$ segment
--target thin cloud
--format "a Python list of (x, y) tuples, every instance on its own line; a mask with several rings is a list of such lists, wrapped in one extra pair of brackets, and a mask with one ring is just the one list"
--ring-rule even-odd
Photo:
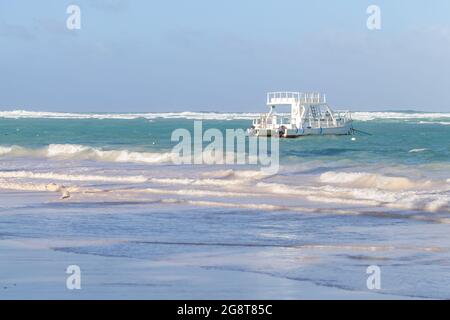
[(34, 20), (34, 29), (38, 31), (40, 34), (44, 34), (51, 35), (59, 37), (60, 36), (75, 36), (79, 33), (68, 30), (64, 21), (59, 20), (51, 18), (40, 18)]
[(99, 10), (107, 12), (114, 12), (114, 13), (126, 11), (128, 8), (130, 4), (129, 0), (90, 0), (88, 1), (90, 6)]
[(13, 38), (19, 39), (27, 41), (33, 40), (35, 37), (34, 33), (25, 26), (13, 24), (6, 23), (0, 21), (0, 36), (4, 37)]

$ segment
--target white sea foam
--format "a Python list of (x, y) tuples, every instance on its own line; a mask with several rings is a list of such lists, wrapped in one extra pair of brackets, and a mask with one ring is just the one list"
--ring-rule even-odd
[[(380, 207), (430, 212), (450, 212), (449, 201), (440, 200), (416, 202), (407, 200), (399, 203), (386, 203), (382, 204), (375, 201), (356, 200), (341, 198), (326, 198), (310, 196), (308, 200), (321, 203), (339, 204), (363, 206), (363, 208), (356, 209), (338, 208), (331, 209), (326, 207), (315, 206), (314, 208), (295, 205), (279, 205), (267, 203), (256, 202), (250, 203), (213, 201), (209, 200), (173, 199), (162, 199), (162, 203), (187, 204), (198, 206), (232, 208), (237, 208), (254, 210), (275, 211), (291, 211), (303, 213), (331, 213), (339, 215), (347, 215), (374, 214), (373, 208)], [(408, 215), (404, 217), (419, 220), (431, 221), (441, 223), (450, 223), (450, 219), (446, 218), (422, 216), (420, 215)], [(399, 218), (403, 217), (399, 214)]]
[(72, 186), (67, 187), (63, 185), (52, 183), (47, 184), (39, 183), (38, 184), (34, 183), (25, 183), (13, 182), (0, 178), (0, 189), (23, 191), (51, 192), (60, 192), (64, 195), (67, 192), (77, 192), (81, 190), (78, 187)]
[(309, 208), (284, 206), (268, 204), (258, 203), (235, 203), (229, 202), (209, 201), (195, 200), (173, 199), (163, 199), (162, 202), (167, 203), (185, 203), (196, 206), (218, 207), (229, 208), (238, 208), (255, 210), (276, 211), (295, 211), (307, 213), (308, 212), (316, 212), (317, 210)]
[(47, 147), (46, 154), (49, 157), (72, 156), (70, 155), (85, 153), (92, 151), (100, 151), (100, 150), (86, 146), (81, 145), (69, 144), (52, 144)]
[[(333, 213), (339, 214), (345, 205), (379, 208), (389, 208), (435, 212), (449, 212), (450, 193), (449, 187), (450, 179), (435, 180), (413, 179), (415, 175), (391, 176), (367, 172), (343, 172), (329, 171), (315, 177), (303, 177), (299, 180), (286, 174), (281, 180), (279, 176), (267, 176), (257, 170), (240, 170), (232, 169), (216, 171), (194, 171), (194, 176), (177, 175), (170, 168), (160, 168), (171, 173), (165, 177), (164, 171), (158, 172), (158, 176), (129, 175), (116, 173), (100, 175), (86, 173), (80, 174), (61, 171), (47, 172), (20, 170), (0, 171), (1, 188), (17, 190), (63, 192), (58, 181), (93, 181), (117, 183), (147, 183), (152, 184), (152, 188), (144, 187), (130, 189), (92, 190), (88, 192), (102, 192), (104, 196), (113, 198), (127, 192), (132, 199), (139, 199), (147, 194), (161, 194), (174, 195), (183, 199), (198, 197), (229, 197), (251, 203), (232, 205), (244, 208), (257, 208), (263, 197), (266, 206), (274, 206), (272, 210), (296, 210), (298, 205), (313, 202), (316, 209), (322, 209), (320, 203), (337, 204)], [(103, 150), (81, 145), (52, 145), (39, 149), (30, 149), (14, 146), (1, 148), (2, 155), (28, 155), (61, 159), (92, 159), (105, 161), (130, 162), (140, 161), (129, 151), (111, 150)], [(70, 192), (80, 191), (81, 186), (64, 189)], [(154, 157), (153, 153), (140, 153), (139, 157), (145, 156)], [(86, 194), (84, 187), (77, 195)], [(41, 181), (47, 183), (33, 183), (40, 179), (49, 181)], [(186, 189), (179, 189), (183, 185)], [(162, 154), (156, 154), (158, 158)]]
[(203, 179), (181, 178), (150, 178), (148, 181), (153, 183), (171, 185), (186, 185), (209, 186), (214, 186), (225, 187), (234, 186), (247, 183), (245, 180), (241, 180), (207, 179)]
[(0, 118), (12, 118), (14, 119), (27, 118), (67, 119), (117, 119), (128, 120), (141, 118), (148, 119), (155, 119), (159, 118), (168, 119), (177, 119), (181, 118), (183, 119), (206, 120), (224, 120), (247, 119), (252, 119), (259, 114), (255, 113), (229, 113), (207, 112), (174, 112), (152, 113), (77, 113), (55, 112), (25, 111), (27, 110), (15, 110), (11, 111), (0, 111)]
[(446, 121), (419, 121), (419, 124), (431, 124), (446, 125), (450, 125), (450, 122)]
[[(167, 189), (149, 188), (144, 189), (134, 189), (130, 191), (135, 192), (142, 192), (146, 193), (157, 194), (178, 195), (186, 197), (236, 197), (234, 198), (241, 197), (250, 197), (255, 196), (255, 194), (249, 193), (232, 192), (216, 191), (196, 189)], [(124, 192), (129, 192), (129, 190), (124, 190)]]
[(271, 176), (271, 175), (260, 170), (237, 170), (230, 169), (226, 170), (222, 170), (205, 172), (202, 175), (206, 177), (213, 178), (233, 178), (242, 179), (257, 180), (266, 178)]
[[(181, 119), (210, 120), (234, 120), (241, 119), (245, 120), (252, 119), (259, 116), (259, 113), (255, 112), (241, 113), (237, 112), (233, 113), (217, 112), (193, 112), (189, 111), (181, 112), (140, 113), (81, 113), (59, 112), (33, 111), (21, 110), (14, 110), (10, 111), (0, 111), (0, 118), (14, 118), (12, 119), (29, 118), (66, 119), (117, 119), (128, 120), (142, 118), (151, 120), (160, 118), (165, 119)], [(450, 118), (450, 113), (429, 113), (389, 112), (353, 112), (351, 117), (355, 120), (366, 121), (381, 119), (431, 119)], [(450, 124), (450, 122), (443, 121), (439, 121), (438, 124)]]
[[(295, 197), (300, 200), (302, 198), (312, 202), (323, 203), (335, 203), (336, 205), (345, 204), (372, 207), (385, 207), (410, 210), (415, 210), (431, 212), (443, 211), (444, 212), (449, 211), (450, 195), (440, 182), (425, 182), (426, 188), (416, 188), (419, 190), (402, 189), (411, 186), (420, 187), (424, 182), (416, 182), (395, 179), (399, 177), (385, 177), (379, 175), (376, 179), (369, 177), (362, 186), (353, 179), (347, 179), (344, 183), (337, 186), (327, 185), (321, 187), (305, 185), (301, 187), (279, 183), (272, 183), (260, 182), (256, 184), (255, 192), (263, 192), (268, 195), (275, 194), (279, 197)], [(335, 179), (327, 179), (334, 181), (339, 180), (337, 175), (332, 177)], [(439, 189), (429, 189), (430, 186), (437, 186)], [(387, 186), (388, 182), (392, 184)]]
[[(339, 209), (340, 205), (348, 205), (369, 208), (391, 208), (405, 210), (413, 210), (431, 212), (449, 212), (450, 195), (446, 189), (416, 190), (385, 190), (374, 187), (380, 185), (379, 181), (370, 183), (370, 188), (366, 185), (362, 188), (351, 185), (326, 186), (305, 185), (301, 186), (270, 182), (256, 182), (252, 180), (242, 179), (163, 178), (146, 178), (142, 176), (114, 176), (80, 175), (56, 173), (36, 173), (28, 171), (7, 171), (0, 173), (0, 189), (45, 192), (58, 192), (67, 197), (76, 192), (78, 199), (83, 194), (101, 194), (105, 197), (113, 199), (124, 196), (128, 199), (136, 199), (143, 200), (146, 194), (174, 195), (179, 197), (178, 201), (193, 205), (231, 207), (236, 207), (245, 209), (280, 210), (311, 212), (325, 212), (337, 214), (358, 214), (359, 209), (348, 210), (344, 207)], [(31, 179), (44, 179), (52, 181), (104, 181), (122, 183), (139, 183), (148, 182), (156, 185), (151, 188), (116, 189), (102, 190), (74, 186), (66, 187), (59, 183), (33, 183)], [(229, 197), (241, 201), (232, 203), (212, 201), (211, 197)], [(325, 207), (321, 207), (318, 203), (337, 204), (331, 212)], [(304, 211), (304, 204), (310, 202), (316, 203), (313, 208)], [(406, 185), (402, 180), (393, 182), (399, 184), (396, 188)], [(191, 198), (202, 197), (209, 198), (199, 202)], [(187, 189), (181, 189), (177, 186), (187, 186)]]
[(397, 112), (354, 112), (351, 117), (355, 120), (363, 121), (367, 121), (379, 119), (400, 119), (398, 120), (405, 119), (431, 119), (450, 118), (450, 113), (419, 113)]
[[(365, 204), (376, 207), (385, 207), (406, 210), (413, 210), (431, 212), (435, 212), (439, 211), (448, 212), (450, 209), (448, 205), (450, 201), (450, 196), (447, 189), (441, 189), (424, 191), (410, 190), (403, 191), (399, 190), (382, 190), (374, 188), (365, 188), (361, 189), (357, 188), (324, 186), (323, 189), (331, 193), (327, 194), (317, 193), (319, 197), (313, 200), (320, 202), (326, 202), (343, 203), (349, 200), (349, 205), (352, 199), (359, 201), (363, 204), (363, 201), (369, 201)], [(337, 200), (342, 199), (342, 201)]]
[[(30, 157), (49, 158), (67, 160), (90, 160), (110, 162), (123, 162), (153, 164), (173, 163), (174, 160), (177, 160), (178, 154), (167, 151), (155, 152), (120, 150), (106, 150), (102, 148), (97, 148), (89, 146), (74, 144), (51, 144), (47, 146), (39, 148), (26, 148), (19, 146), (0, 146), (0, 157)], [(230, 173), (224, 172), (220, 174), (225, 175), (229, 174), (239, 175), (243, 177), (253, 175), (267, 176), (268, 174), (262, 171), (241, 171), (243, 172)], [(196, 156), (202, 160), (210, 154), (202, 153)], [(194, 163), (195, 157), (191, 159)]]
[(28, 150), (22, 147), (18, 146), (0, 146), (0, 156), (9, 156), (7, 155), (14, 156), (20, 156), (24, 155), (29, 151), (35, 151), (33, 150)]
[(64, 174), (51, 172), (39, 173), (41, 172), (21, 171), (0, 171), (0, 178), (11, 178), (34, 179), (59, 180), (62, 181), (86, 181), (107, 182), (130, 183), (142, 183), (147, 181), (147, 178), (143, 176), (107, 176), (93, 175), (71, 174)]
[(409, 150), (409, 153), (416, 153), (423, 152), (429, 150), (426, 148), (416, 148), (418, 149), (413, 149)]
[(310, 196), (306, 197), (309, 201), (326, 203), (341, 204), (359, 205), (366, 206), (379, 206), (380, 204), (378, 201), (370, 200), (353, 199), (334, 197), (311, 196)]
[(91, 160), (95, 160), (117, 162), (125, 162), (148, 163), (152, 164), (170, 162), (172, 158), (171, 152), (162, 153), (148, 152), (140, 152), (124, 150), (106, 150), (79, 145), (61, 144), (56, 145), (49, 145), (47, 149), (47, 157), (63, 157)]
[(12, 149), (11, 147), (4, 147), (0, 146), (0, 156), (3, 155), (5, 155), (11, 153)]
[(19, 146), (1, 147), (0, 152), (0, 156), (39, 157), (53, 158), (58, 159), (91, 160), (114, 162), (127, 162), (152, 164), (165, 163), (172, 161), (172, 156), (171, 152), (141, 152), (125, 150), (106, 150), (82, 145), (70, 144), (51, 144), (49, 146), (37, 149), (25, 148)]
[[(259, 182), (254, 185), (241, 185), (240, 191), (231, 193), (221, 194), (221, 196), (227, 196), (244, 197), (248, 199), (252, 197), (264, 197), (268, 199), (274, 199), (273, 195), (280, 197), (291, 197), (289, 201), (300, 202), (304, 199), (313, 202), (343, 204), (371, 207), (388, 207), (415, 210), (434, 212), (439, 211), (448, 211), (448, 202), (450, 197), (445, 195), (440, 195), (444, 190), (426, 192), (420, 191), (383, 190), (376, 188), (365, 188), (361, 189), (357, 188), (325, 186), (321, 187), (309, 186), (300, 187), (279, 183)], [(191, 185), (205, 185), (204, 180), (196, 181), (195, 180), (182, 182)], [(180, 194), (187, 195), (207, 195), (202, 191), (192, 191)], [(403, 182), (393, 181), (398, 184), (392, 189), (404, 186)], [(226, 186), (221, 184), (212, 183), (209, 185), (222, 186)], [(175, 192), (168, 192), (168, 194), (178, 194)], [(235, 184), (232, 189), (235, 190), (236, 186)], [(214, 195), (220, 196), (220, 192)]]
[(260, 182), (256, 184), (256, 186), (259, 190), (263, 190), (267, 193), (278, 194), (276, 195), (295, 196), (306, 196), (313, 195), (317, 193), (316, 191), (312, 189), (307, 187), (299, 188), (295, 186), (292, 186), (280, 183), (270, 183)]
[(332, 171), (321, 174), (320, 179), (321, 182), (335, 184), (364, 188), (375, 188), (387, 190), (398, 190), (411, 189), (418, 186), (423, 187), (429, 185), (430, 181), (413, 181), (405, 177), (395, 177), (380, 175), (380, 174), (361, 172), (330, 172)]

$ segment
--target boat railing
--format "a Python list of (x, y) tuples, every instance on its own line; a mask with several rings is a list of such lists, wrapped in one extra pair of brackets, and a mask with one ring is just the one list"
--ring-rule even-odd
[(301, 93), (300, 96), (300, 103), (303, 104), (326, 104), (326, 96), (327, 95), (316, 92), (309, 92), (305, 93)]
[(260, 114), (259, 118), (257, 118), (253, 120), (253, 124), (254, 126), (258, 126), (262, 128), (269, 128), (273, 127), (274, 128), (278, 126), (284, 125), (288, 125), (292, 124), (292, 118), (290, 113), (277, 113), (273, 114), (269, 113), (264, 113), (266, 114)]
[(334, 111), (335, 115), (335, 118), (338, 118), (346, 120), (346, 121), (351, 120), (352, 120), (351, 113), (349, 110), (336, 110)]
[[(328, 128), (345, 126), (351, 120), (351, 112), (347, 110), (338, 110), (334, 111), (329, 109), (327, 110), (319, 108), (314, 114), (310, 113), (305, 114), (302, 118), (302, 122), (304, 126), (315, 128)], [(274, 113), (272, 112), (260, 114), (259, 118), (254, 119), (253, 124), (254, 126), (265, 129), (276, 129), (284, 125), (288, 126), (291, 125), (295, 125), (297, 120), (291, 113)], [(312, 109), (314, 106), (311, 106)]]
[(267, 93), (267, 105), (278, 105), (289, 104), (287, 105), (297, 104), (300, 100), (300, 95), (302, 95), (298, 92), (289, 92), (285, 91), (283, 92), (271, 92)]
[(326, 95), (318, 92), (308, 92), (304, 93), (300, 92), (295, 92), (283, 91), (281, 92), (271, 92), (267, 93), (267, 105), (282, 105), (289, 104), (287, 105), (304, 104), (326, 104)]

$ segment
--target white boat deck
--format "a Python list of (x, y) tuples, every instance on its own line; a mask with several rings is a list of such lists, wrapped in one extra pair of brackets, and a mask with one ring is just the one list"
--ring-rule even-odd
[[(297, 137), (305, 135), (350, 134), (352, 130), (352, 124), (351, 113), (348, 111), (333, 111), (326, 102), (326, 95), (315, 92), (304, 93), (298, 92), (289, 92), (271, 92), (267, 93), (267, 104), (270, 109), (269, 113), (261, 114), (259, 118), (254, 119), (252, 127), (248, 130), (251, 135), (263, 136)], [(275, 109), (279, 106), (286, 106), (290, 106), (290, 113), (278, 113)]]

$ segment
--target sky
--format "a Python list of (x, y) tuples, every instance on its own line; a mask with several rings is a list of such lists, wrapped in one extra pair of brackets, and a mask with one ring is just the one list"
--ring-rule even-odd
[[(356, 111), (377, 110), (395, 110), (450, 111), (450, 0), (345, 0), (219, 0), (44, 0), (38, 1), (0, 0), (0, 110), (22, 109), (40, 111), (127, 112), (201, 111), (242, 112), (266, 111), (265, 94), (269, 91), (324, 91), (331, 105)], [(81, 30), (70, 30), (66, 27), (67, 7), (73, 4), (81, 8)], [(381, 30), (367, 29), (367, 7), (373, 4), (381, 9)]]

